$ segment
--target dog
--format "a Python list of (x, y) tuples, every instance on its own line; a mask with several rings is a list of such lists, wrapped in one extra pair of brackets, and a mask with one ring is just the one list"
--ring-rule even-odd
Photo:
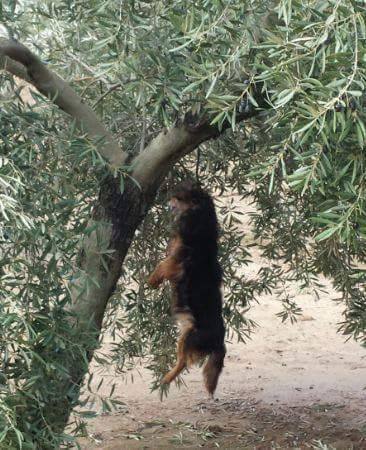
[(173, 216), (173, 225), (172, 235), (168, 245), (166, 258), (158, 264), (148, 280), (149, 285), (153, 288), (157, 288), (165, 279), (171, 283), (172, 291), (172, 314), (177, 322), (180, 330), (177, 346), (177, 364), (163, 377), (162, 384), (169, 384), (186, 368), (209, 356), (203, 370), (204, 383), (209, 396), (213, 398), (220, 374), (223, 368), (226, 351), (224, 342), (225, 338), (225, 329), (222, 313), (222, 296), (221, 292), (222, 276), (222, 270), (218, 260), (218, 224), (214, 204), (211, 196), (198, 185), (191, 182), (185, 182), (178, 186), (172, 195), (169, 203)]

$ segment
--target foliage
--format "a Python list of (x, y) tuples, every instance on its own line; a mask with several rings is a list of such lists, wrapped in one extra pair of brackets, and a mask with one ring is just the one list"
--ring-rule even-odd
[(364, 92), (366, 79), (365, 38), (365, 6), (360, 2), (303, 2), (301, 9), (287, 1), (281, 4), (278, 11), (284, 23), (268, 36), (258, 47), (262, 56), (257, 79), (262, 80), (269, 95), (274, 114), (266, 122), (266, 137), (271, 143), (270, 148), (260, 149), (259, 164), (251, 173), (252, 178), (258, 182), (252, 192), (260, 207), (255, 219), (257, 234), (272, 241), (265, 247), (265, 254), (284, 257), (290, 266), (287, 278), (293, 277), (308, 285), (314, 274), (322, 273), (331, 278), (347, 306), (345, 321), (342, 328), (345, 333), (351, 333), (365, 341), (365, 328), (366, 324), (364, 291), (365, 273), (363, 266), (365, 261), (365, 188), (364, 153), (366, 136), (364, 123), (366, 98)]
[[(225, 317), (230, 326), (228, 338), (246, 338), (254, 325), (242, 314), (261, 293), (275, 290), (284, 303), (283, 317), (293, 318), (298, 311), (294, 300), (286, 293), (286, 281), (297, 280), (302, 288), (313, 288), (319, 296), (322, 288), (316, 276), (322, 273), (332, 279), (346, 307), (343, 331), (365, 340), (366, 319), (365, 282), (365, 137), (365, 6), (358, 0), (204, 1), (122, 1), (112, 0), (81, 2), (41, 0), (3, 3), (0, 13), (8, 31), (35, 50), (93, 106), (129, 153), (136, 154), (165, 126), (171, 125), (188, 110), (207, 116), (220, 127), (229, 124), (232, 129), (216, 141), (201, 145), (199, 152), (180, 161), (161, 188), (155, 205), (138, 232), (125, 264), (123, 278), (110, 303), (104, 329), (114, 337), (111, 354), (96, 356), (100, 364), (115, 363), (119, 371), (125, 373), (141, 358), (151, 368), (157, 381), (172, 361), (175, 330), (169, 318), (168, 291), (148, 292), (143, 280), (164, 252), (170, 221), (165, 206), (167, 191), (180, 179), (196, 175), (216, 196), (222, 224), (221, 258), (225, 271)], [(33, 409), (42, 411), (52, 397), (65, 394), (52, 391), (53, 380), (68, 376), (62, 371), (62, 358), (83, 358), (82, 342), (73, 342), (65, 306), (69, 300), (68, 284), (76, 268), (78, 243), (90, 231), (86, 224), (106, 168), (93, 143), (76, 134), (71, 123), (48, 102), (34, 92), (30, 98), (7, 74), (2, 74), (0, 120), (0, 241), (0, 346), (1, 362), (0, 391), (0, 447), (15, 448), (56, 447), (66, 436), (41, 425), (22, 413), (21, 405), (33, 402)], [(257, 207), (252, 217), (255, 242), (269, 262), (253, 280), (242, 275), (250, 259), (242, 231), (240, 209), (236, 201), (251, 196)], [(258, 109), (258, 117), (243, 125), (237, 122), (241, 113), (259, 107), (254, 87), (260, 87), (266, 106)], [(83, 402), (88, 408), (98, 390), (88, 383), (92, 395)], [(48, 360), (39, 360), (40, 348), (47, 349)], [(234, 192), (234, 203), (224, 200)], [(72, 354), (65, 355), (66, 344)]]

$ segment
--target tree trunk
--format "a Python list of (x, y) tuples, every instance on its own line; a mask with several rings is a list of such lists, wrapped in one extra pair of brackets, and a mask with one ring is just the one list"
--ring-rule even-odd
[[(62, 434), (69, 421), (70, 414), (78, 402), (82, 382), (88, 370), (88, 366), (94, 351), (98, 346), (105, 308), (121, 274), (122, 265), (132, 241), (135, 231), (145, 216), (156, 195), (157, 183), (147, 193), (140, 190), (135, 183), (126, 179), (124, 192), (120, 194), (118, 182), (110, 175), (102, 184), (98, 203), (95, 208), (89, 228), (93, 228), (84, 241), (80, 256), (79, 273), (75, 275), (71, 289), (72, 303), (67, 314), (71, 314), (71, 320), (63, 315), (60, 320), (60, 324), (66, 324), (62, 331), (66, 347), (61, 350), (47, 345), (37, 347), (36, 351), (47, 364), (48, 368), (37, 358), (33, 358), (30, 376), (47, 377), (47, 385), (35, 402), (33, 397), (26, 398), (25, 403), (19, 412), (19, 419), (32, 424), (37, 432), (41, 429), (44, 435), (42, 448), (56, 448), (49, 444), (51, 436)], [(60, 365), (63, 369), (60, 376)], [(61, 442), (54, 441), (56, 446)], [(100, 260), (104, 257), (104, 263)]]

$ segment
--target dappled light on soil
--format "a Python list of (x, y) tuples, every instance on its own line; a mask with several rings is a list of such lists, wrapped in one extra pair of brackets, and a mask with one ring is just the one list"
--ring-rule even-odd
[(179, 389), (172, 385), (169, 397), (161, 403), (156, 392), (149, 393), (149, 373), (140, 369), (141, 377), (135, 373), (135, 383), (125, 385), (122, 380), (118, 385), (117, 397), (127, 404), (121, 411), (99, 417), (90, 421), (88, 430), (91, 438), (81, 440), (82, 448), (124, 449), (197, 448), (201, 446), (205, 448), (255, 448), (259, 449), (299, 447), (304, 448), (322, 448), (326, 444), (337, 449), (366, 449), (366, 402), (365, 395), (366, 351), (353, 341), (345, 342), (345, 337), (336, 333), (337, 325), (342, 319), (342, 307), (331, 300), (331, 294), (316, 302), (310, 294), (298, 294), (298, 301), (304, 312), (295, 324), (288, 323), (282, 324), (276, 314), (281, 308), (279, 302), (267, 295), (249, 314), (261, 326), (247, 344), (229, 343), (225, 368), (219, 385), (215, 402), (208, 401), (202, 388), (200, 368), (196, 368), (183, 376), (186, 386)]

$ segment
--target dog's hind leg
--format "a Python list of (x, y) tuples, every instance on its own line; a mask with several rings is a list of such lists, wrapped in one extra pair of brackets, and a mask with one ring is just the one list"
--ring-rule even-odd
[(214, 392), (215, 392), (220, 374), (224, 365), (224, 360), (226, 351), (224, 347), (222, 350), (218, 350), (211, 353), (208, 358), (207, 362), (203, 370), (204, 380), (205, 386), (207, 390), (210, 397), (213, 398)]
[(189, 356), (186, 347), (186, 339), (188, 335), (194, 328), (194, 320), (190, 312), (181, 312), (176, 314), (176, 318), (179, 323), (180, 329), (180, 336), (177, 343), (177, 362), (175, 366), (165, 375), (162, 381), (162, 384), (169, 384), (187, 367), (188, 363)]
[(185, 360), (183, 359), (178, 359), (177, 363), (176, 364), (164, 377), (161, 383), (162, 384), (170, 384), (176, 377), (180, 375), (181, 372), (185, 369), (187, 365)]
[(172, 382), (187, 366), (187, 356), (184, 351), (184, 346), (186, 335), (182, 335), (179, 339), (178, 341), (177, 356), (177, 362), (175, 366), (165, 375), (162, 381), (162, 384), (168, 384)]

